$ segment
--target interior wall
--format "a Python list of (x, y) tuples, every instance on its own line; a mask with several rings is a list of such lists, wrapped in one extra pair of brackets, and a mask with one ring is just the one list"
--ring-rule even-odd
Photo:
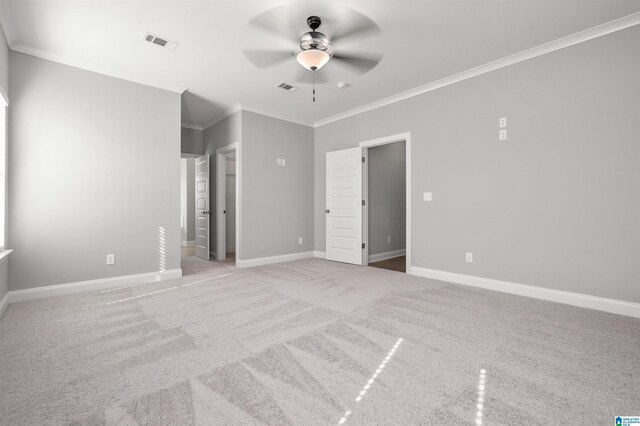
[(370, 256), (405, 249), (406, 245), (406, 157), (405, 142), (397, 142), (373, 147), (368, 149), (368, 189), (369, 233), (368, 240)]
[(9, 50), (4, 31), (0, 26), (0, 90), (5, 99), (9, 99)]
[(205, 151), (204, 150), (204, 132), (200, 130), (183, 127), (181, 127), (181, 153), (186, 154), (190, 154), (203, 155)]
[(226, 248), (227, 252), (235, 252), (236, 212), (236, 185), (235, 164), (235, 160), (227, 160), (226, 165), (225, 187), (226, 185), (225, 199), (226, 213), (225, 217), (226, 237)]
[(211, 213), (210, 242), (211, 251), (215, 253), (216, 247), (216, 216), (217, 212), (216, 199), (216, 150), (232, 144), (238, 142), (243, 146), (242, 136), (242, 124), (243, 118), (242, 111), (239, 111), (204, 130), (204, 152), (210, 156), (210, 200), (212, 215)]
[[(246, 111), (243, 111), (242, 126), (242, 227), (241, 256), (244, 260), (311, 251), (313, 246), (313, 128)], [(277, 158), (286, 159), (286, 166), (278, 166)], [(301, 236), (303, 244), (298, 244)]]
[(181, 245), (195, 244), (195, 159), (191, 158), (182, 158), (181, 161)]
[[(640, 303), (640, 265), (636, 258), (640, 250), (640, 203), (635, 195), (640, 193), (639, 142), (640, 118), (640, 55), (640, 26), (636, 26), (332, 123), (315, 128), (315, 249), (325, 251), (325, 152), (357, 146), (360, 141), (411, 131), (412, 245), (412, 266), (434, 269)], [(498, 141), (499, 117), (507, 117), (508, 140)], [(433, 201), (423, 202), (423, 192), (433, 192)], [(465, 261), (466, 251), (474, 254), (473, 264)]]
[[(9, 282), (12, 290), (180, 268), (180, 95), (10, 51), (10, 76), (11, 110), (9, 116), (9, 246), (14, 249), (9, 264)], [(106, 254), (116, 254), (116, 265), (106, 265)]]

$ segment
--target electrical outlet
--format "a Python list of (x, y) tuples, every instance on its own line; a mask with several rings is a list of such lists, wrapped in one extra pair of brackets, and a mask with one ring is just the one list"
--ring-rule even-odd
[(424, 192), (423, 195), (423, 200), (426, 201), (432, 201), (433, 197), (432, 196), (432, 192)]
[(499, 140), (502, 141), (507, 140), (507, 129), (503, 129), (499, 131)]
[(471, 263), (473, 262), (473, 254), (469, 252), (467, 252), (466, 255), (466, 262)]
[(391, 236), (388, 236), (388, 244), (391, 244)]
[(114, 265), (115, 263), (115, 254), (108, 254), (106, 257), (106, 264), (109, 265)]
[(299, 237), (298, 242), (300, 245), (303, 243), (303, 238), (301, 237)]
[(501, 117), (499, 120), (499, 128), (506, 128), (507, 126), (507, 118), (505, 117)]

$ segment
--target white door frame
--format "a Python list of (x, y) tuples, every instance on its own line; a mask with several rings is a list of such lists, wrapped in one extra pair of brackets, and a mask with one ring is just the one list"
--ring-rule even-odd
[(406, 152), (405, 158), (406, 176), (406, 273), (410, 273), (411, 263), (411, 132), (406, 132), (398, 134), (360, 142), (359, 145), (363, 149), (363, 153), (366, 167), (363, 168), (363, 200), (365, 200), (365, 205), (363, 208), (363, 239), (365, 242), (365, 249), (363, 255), (363, 265), (368, 265), (369, 253), (369, 205), (368, 192), (369, 179), (368, 174), (369, 166), (368, 150), (372, 147), (404, 141)]
[(216, 150), (216, 260), (226, 260), (226, 223), (224, 211), (226, 208), (225, 191), (226, 193), (226, 155), (233, 151), (236, 151), (236, 176), (235, 195), (236, 211), (235, 254), (236, 252), (235, 261), (237, 267), (241, 253), (241, 192), (242, 185), (241, 160), (241, 145), (238, 141), (234, 143), (223, 147)]

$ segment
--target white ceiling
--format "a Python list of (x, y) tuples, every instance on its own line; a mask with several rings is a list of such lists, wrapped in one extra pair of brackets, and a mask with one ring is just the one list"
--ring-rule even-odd
[[(291, 1), (287, 2), (235, 0), (186, 1), (2, 0), (2, 23), (11, 48), (61, 62), (179, 92), (184, 89), (182, 121), (203, 126), (237, 104), (295, 121), (309, 124), (399, 93), (640, 11), (640, 0), (465, 0)], [(332, 61), (322, 70), (331, 82), (317, 86), (317, 103), (311, 103), (311, 84), (291, 82), (300, 67), (293, 56), (290, 62), (265, 70), (257, 69), (242, 53), (242, 48), (297, 48), (297, 40), (286, 40), (246, 25), (250, 20), (267, 10), (274, 9), (301, 33), (307, 31), (306, 17), (313, 14), (323, 17), (322, 31), (330, 36), (347, 13), (347, 6), (375, 20), (382, 31), (381, 35), (359, 42), (334, 47), (341, 52), (379, 52), (385, 55), (377, 67), (363, 75), (358, 75)], [(174, 52), (143, 42), (142, 37), (145, 30), (180, 43)], [(291, 94), (275, 87), (282, 82), (292, 83), (301, 89)], [(351, 85), (346, 91), (336, 88), (337, 81), (346, 81)]]

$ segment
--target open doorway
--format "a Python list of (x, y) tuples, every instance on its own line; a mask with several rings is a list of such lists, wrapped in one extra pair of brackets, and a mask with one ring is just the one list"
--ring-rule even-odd
[(181, 257), (195, 256), (196, 234), (196, 216), (194, 198), (195, 200), (195, 158), (187, 154), (183, 154), (181, 160), (180, 174), (181, 210)]
[[(326, 152), (325, 187), (325, 259), (358, 265), (369, 265), (377, 261), (395, 259), (393, 267), (387, 268), (407, 272), (411, 269), (411, 132), (403, 133), (361, 142), (358, 147)], [(396, 195), (401, 195), (393, 202), (378, 208), (370, 220), (369, 164), (369, 151), (377, 147), (391, 145), (398, 162), (391, 167), (399, 175), (404, 174), (404, 181), (401, 176), (394, 179), (400, 183), (391, 188), (381, 188), (383, 198), (392, 192)], [(387, 183), (383, 172), (380, 179), (378, 168), (374, 165), (374, 192), (379, 190), (377, 182)], [(387, 154), (386, 150), (380, 150), (381, 163), (386, 166)], [(374, 195), (374, 204), (379, 204), (381, 200)], [(379, 226), (380, 221), (386, 224), (386, 228)], [(373, 250), (369, 243), (373, 241)], [(401, 234), (404, 229), (404, 240)], [(404, 205), (399, 200), (404, 200)]]
[(375, 267), (402, 272), (409, 272), (411, 265), (411, 132), (360, 142), (364, 162), (363, 167), (363, 236), (367, 243), (363, 245), (363, 264)]
[(406, 272), (406, 141), (398, 141), (368, 148), (367, 152), (365, 188), (367, 201), (365, 214), (368, 231), (366, 237), (368, 244), (367, 262), (370, 266), (402, 272)]
[(239, 229), (239, 205), (240, 182), (239, 161), (240, 151), (238, 142), (216, 150), (216, 260), (236, 265), (239, 255)]

